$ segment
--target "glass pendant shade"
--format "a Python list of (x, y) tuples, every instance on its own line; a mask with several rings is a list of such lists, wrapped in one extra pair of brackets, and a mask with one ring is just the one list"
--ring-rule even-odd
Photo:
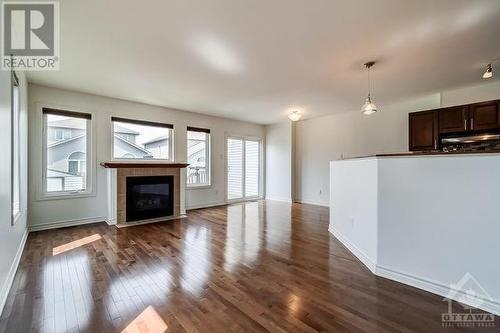
[(366, 100), (364, 105), (362, 106), (361, 111), (364, 115), (370, 115), (376, 112), (377, 112), (377, 106), (372, 102), (370, 94), (368, 94), (368, 96)]
[(490, 63), (487, 67), (487, 68), (484, 74), (483, 73), (483, 78), (486, 79), (491, 78), (493, 75), (492, 67)]

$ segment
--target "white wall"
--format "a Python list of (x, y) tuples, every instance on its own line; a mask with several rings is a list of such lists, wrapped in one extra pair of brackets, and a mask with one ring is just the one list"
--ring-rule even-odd
[(369, 117), (363, 116), (358, 110), (344, 113), (301, 121), (296, 123), (295, 194), (297, 201), (324, 205), (328, 205), (329, 187), (329, 161), (337, 159), (342, 155), (346, 157), (360, 155), (370, 155), (378, 153), (399, 152), (408, 151), (408, 113), (423, 110), (495, 99), (500, 99), (500, 80), (475, 86), (445, 91), (386, 106), (379, 104), (380, 112)]
[(293, 123), (287, 121), (285, 122), (266, 126), (266, 199), (292, 202), (292, 163), (293, 131)]
[(472, 155), (470, 156), (441, 156), (379, 159), (379, 256), (378, 265), (389, 270), (393, 270), (418, 279), (429, 280), (445, 287), (457, 282), (468, 272), (472, 274), (491, 297), (500, 305), (500, 267), (498, 263), (500, 224), (498, 209), (500, 194), (500, 155)]
[(339, 239), (368, 267), (374, 272), (377, 261), (378, 249), (378, 230), (377, 226), (378, 208), (378, 159), (366, 159), (362, 160), (356, 159), (330, 163), (330, 188), (335, 189), (330, 192), (330, 222), (329, 231)]
[(27, 234), (26, 222), (27, 218), (27, 186), (28, 182), (27, 171), (27, 83), (23, 72), (18, 73), (20, 81), (21, 91), (21, 103), (20, 126), (21, 139), (20, 143), (21, 147), (21, 214), (13, 227), (11, 223), (11, 148), (11, 83), (10, 72), (4, 71), (0, 71), (0, 142), (2, 142), (2, 159), (0, 165), (0, 279), (0, 311), (2, 310), (11, 284), (14, 277)]
[[(466, 285), (454, 287), (464, 292), (470, 287), (483, 301), (464, 302), (500, 315), (500, 268), (498, 264), (500, 221), (497, 208), (500, 195), (500, 154), (482, 155), (449, 155), (355, 159), (331, 162), (331, 177), (332, 181), (331, 200), (330, 231), (376, 274), (444, 296), (456, 299), (463, 297), (463, 293), (450, 293), (450, 285), (458, 283), (469, 272), (480, 285), (471, 285), (469, 280)], [(443, 311), (447, 308), (443, 301)]]
[(55, 223), (71, 221), (78, 223), (82, 220), (102, 220), (107, 216), (106, 203), (106, 173), (104, 168), (96, 166), (96, 195), (92, 197), (58, 200), (37, 200), (36, 193), (41, 183), (41, 133), (42, 129), (40, 111), (40, 106), (46, 104), (63, 108), (94, 112), (96, 116), (95, 127), (97, 146), (97, 164), (111, 159), (112, 132), (111, 127), (111, 116), (127, 117), (153, 121), (170, 123), (174, 125), (174, 152), (175, 160), (179, 162), (186, 162), (186, 126), (202, 127), (211, 129), (212, 157), (212, 186), (208, 188), (187, 190), (185, 199), (187, 208), (225, 203), (225, 165), (224, 161), (225, 145), (225, 135), (232, 134), (265, 138), (265, 126), (203, 115), (195, 113), (159, 107), (99, 96), (30, 84), (29, 89), (29, 108), (30, 148), (29, 155), (31, 159), (30, 168), (30, 188), (29, 205), (30, 215), (29, 222), (30, 226), (39, 227), (43, 224), (50, 225)]

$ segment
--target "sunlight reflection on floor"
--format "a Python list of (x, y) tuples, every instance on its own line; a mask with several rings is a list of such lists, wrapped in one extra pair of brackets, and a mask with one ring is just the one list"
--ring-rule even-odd
[(162, 333), (166, 331), (168, 327), (160, 316), (152, 306), (148, 306), (145, 310), (130, 323), (121, 333)]
[(90, 243), (98, 240), (102, 238), (99, 234), (95, 234), (90, 236), (82, 238), (78, 240), (53, 248), (53, 256), (55, 256), (62, 253)]

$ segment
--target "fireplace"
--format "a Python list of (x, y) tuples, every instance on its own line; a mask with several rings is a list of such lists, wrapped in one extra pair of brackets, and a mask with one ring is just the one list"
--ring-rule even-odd
[(130, 176), (126, 178), (126, 222), (145, 220), (155, 218), (166, 217), (174, 215), (174, 176), (146, 176), (132, 177)]

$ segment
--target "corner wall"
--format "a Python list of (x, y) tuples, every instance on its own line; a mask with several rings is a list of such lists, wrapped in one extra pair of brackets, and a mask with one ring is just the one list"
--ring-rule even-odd
[(28, 182), (27, 173), (27, 142), (28, 138), (27, 125), (27, 82), (23, 72), (17, 72), (20, 81), (21, 93), (20, 118), (21, 174), (20, 172), (21, 190), (21, 196), (20, 200), (21, 210), (21, 214), (15, 224), (11, 226), (11, 216), (12, 212), (11, 205), (11, 133), (12, 129), (11, 122), (11, 81), (10, 72), (6, 71), (0, 71), (0, 142), (2, 142), (2, 161), (0, 165), (0, 251), (0, 313), (3, 308), (17, 269), (27, 236), (27, 195), (28, 191), (27, 186)]
[(293, 123), (289, 121), (285, 122), (266, 126), (266, 199), (290, 202), (292, 201), (292, 178), (293, 172), (292, 168), (293, 144)]

